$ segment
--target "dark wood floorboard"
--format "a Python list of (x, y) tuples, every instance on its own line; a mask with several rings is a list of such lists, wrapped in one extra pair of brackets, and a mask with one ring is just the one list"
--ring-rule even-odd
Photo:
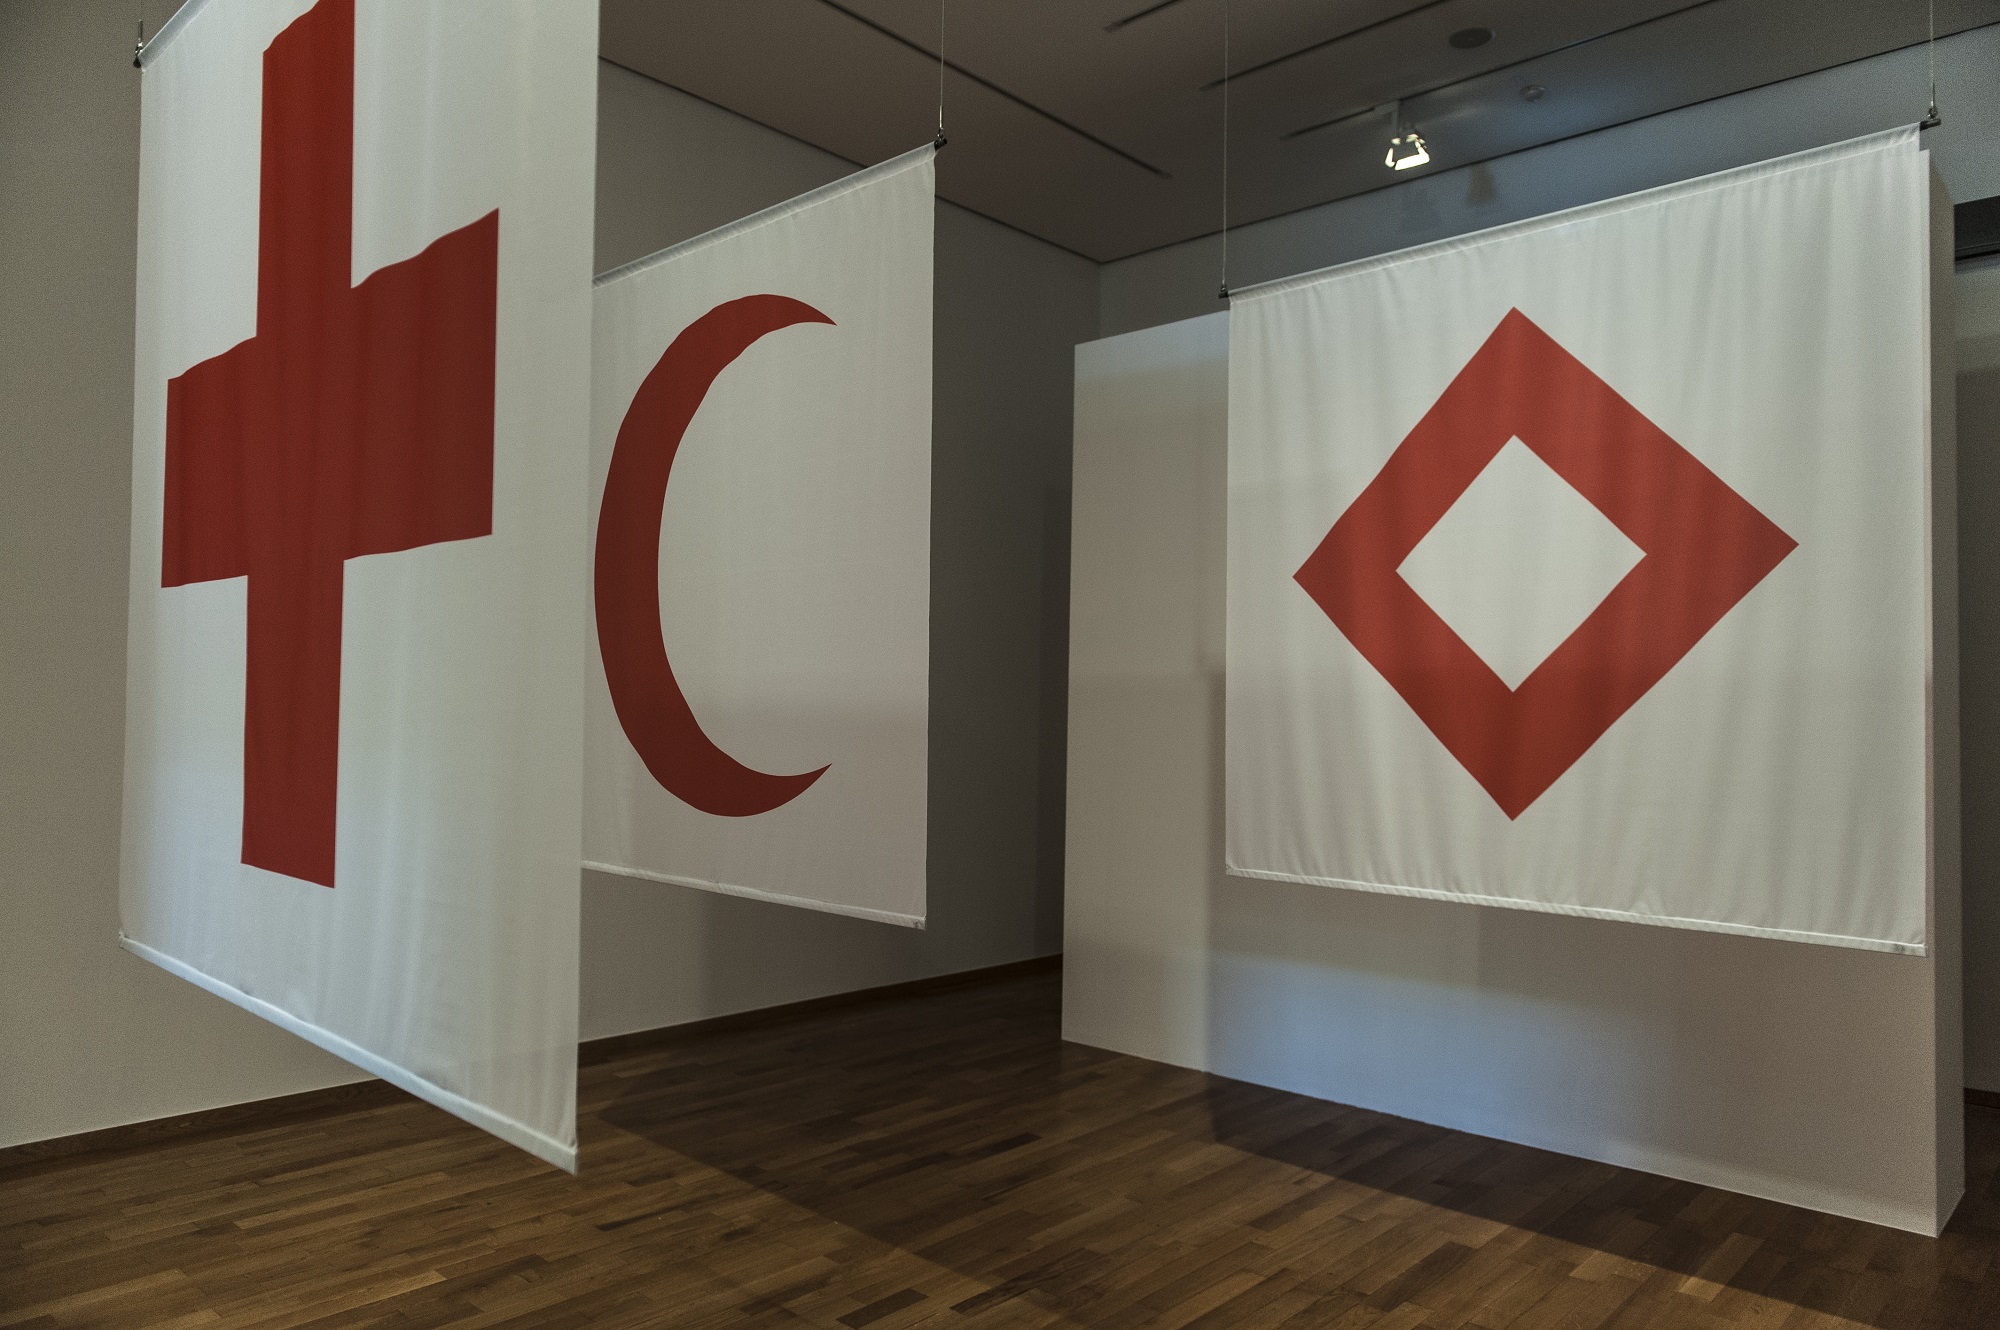
[(30, 1330), (139, 1326), (333, 1330), (816, 1327), (876, 1330), (1071, 1327), (1093, 1330), (1734, 1330), (2000, 1330), (2000, 1111), (1969, 1110), (1970, 1194), (1948, 1233), (1938, 1241), (1059, 1042), (1057, 976), (1050, 974), (812, 1014), (767, 1028), (715, 1032), (622, 1053), (581, 1070), (582, 1176), (572, 1179), (415, 1100), (333, 1106), (319, 1118), (99, 1154), (27, 1161), (0, 1175), (0, 1326)]

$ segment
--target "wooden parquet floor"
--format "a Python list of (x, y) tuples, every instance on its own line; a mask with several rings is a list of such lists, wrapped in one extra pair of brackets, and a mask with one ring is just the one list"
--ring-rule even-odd
[(1943, 1240), (1927, 1239), (1059, 1042), (1056, 975), (1039, 975), (938, 995), (888, 1001), (631, 1052), (582, 1070), (582, 1176), (570, 1178), (412, 1099), (271, 1128), (27, 1165), (0, 1176), (0, 1326), (37, 1330), (87, 1326), (380, 1328), (816, 1327), (882, 1330), (1011, 1327), (1393, 1330), (1830, 1330), (1834, 1327), (2000, 1327), (2000, 1113), (1972, 1111), (1973, 1193)]

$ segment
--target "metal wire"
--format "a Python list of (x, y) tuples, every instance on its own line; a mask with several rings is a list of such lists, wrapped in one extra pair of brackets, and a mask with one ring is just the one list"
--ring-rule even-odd
[(1936, 97), (1935, 24), (1935, 0), (1928, 0), (1928, 35), (1927, 46), (1929, 101), (1927, 114), (1919, 128), (1931, 128), (1941, 124), (1941, 117), (1938, 110)]
[(937, 128), (934, 146), (941, 149), (947, 142), (945, 131), (945, 90), (946, 72), (945, 37), (946, 0), (939, 0), (938, 41), (938, 99)]
[(1229, 216), (1230, 81), (1231, 65), (1230, 45), (1231, 15), (1230, 0), (1223, 0), (1223, 71), (1221, 89), (1222, 99), (1221, 210), (1221, 278), (1218, 299), (1229, 299), (1228, 270)]

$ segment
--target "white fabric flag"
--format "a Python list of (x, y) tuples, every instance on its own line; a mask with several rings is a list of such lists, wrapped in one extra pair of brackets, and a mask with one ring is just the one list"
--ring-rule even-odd
[(593, 462), (599, 502), (595, 543), (593, 669), (587, 707), (585, 857), (588, 868), (917, 927), (925, 919), (934, 149), (928, 146), (598, 278), (595, 304)]
[(581, 760), (587, 469), (575, 442), (587, 427), (596, 45), (595, 4), (570, 0), (194, 0), (155, 38), (143, 74), (134, 483), (122, 913), (127, 948), (560, 1165), (574, 1168)]
[(1902, 130), (1261, 287), (1235, 296), (1231, 313), (1227, 693), (1227, 869), (1248, 876), (1906, 952), (1924, 951), (1930, 865), (1929, 182), (1914, 130)]

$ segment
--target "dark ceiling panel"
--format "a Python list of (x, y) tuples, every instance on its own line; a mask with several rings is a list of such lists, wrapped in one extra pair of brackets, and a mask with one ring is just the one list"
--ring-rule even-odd
[[(1245, 72), (1230, 86), (1230, 215), (1237, 225), (1382, 187), (1396, 180), (1383, 166), (1394, 100), (1429, 141), (1434, 173), (1922, 41), (1926, 8), (1908, 0), (1439, 0), (1239, 0), (1231, 6), (1230, 69)], [(1215, 231), (1221, 212), (1221, 108), (1223, 0), (953, 0), (944, 32), (949, 149), (939, 158), (940, 195), (1100, 261)], [(602, 49), (608, 58), (858, 162), (875, 162), (930, 138), (936, 119), (939, 0), (604, 0)], [(2000, 0), (1938, 0), (1940, 34), (2000, 20)], [(1491, 30), (1491, 40), (1461, 48), (1450, 37), (1471, 27)], [(1520, 95), (1528, 83), (1545, 90), (1535, 102)]]
[(932, 135), (936, 103), (936, 66), (817, 0), (747, 0), (721, 5), (708, 0), (608, 0), (601, 6), (600, 48), (609, 59), (859, 162), (874, 162), (916, 146)]

